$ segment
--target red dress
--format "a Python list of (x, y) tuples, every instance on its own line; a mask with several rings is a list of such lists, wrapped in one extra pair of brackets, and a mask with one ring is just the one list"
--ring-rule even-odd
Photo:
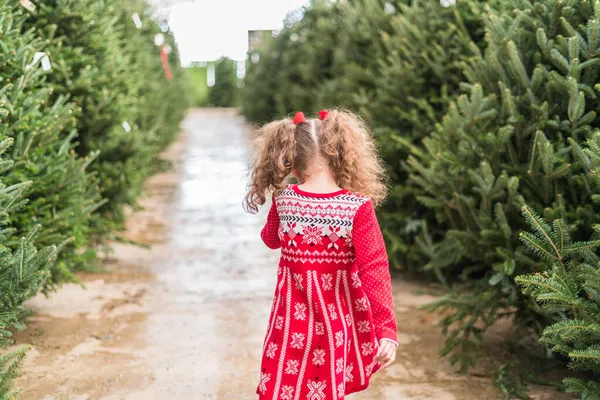
[(381, 365), (374, 361), (380, 338), (397, 342), (396, 324), (386, 250), (371, 199), (343, 190), (329, 194), (306, 193), (293, 184), (274, 197), (267, 222), (260, 235), (268, 248), (281, 249), (277, 283), (270, 318), (264, 342), (259, 385), (256, 390), (260, 400), (338, 400), (351, 393), (363, 390), (368, 386), (370, 377)]

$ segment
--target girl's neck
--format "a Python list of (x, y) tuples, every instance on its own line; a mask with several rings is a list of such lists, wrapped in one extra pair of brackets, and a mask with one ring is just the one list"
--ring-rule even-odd
[(338, 185), (332, 172), (329, 167), (324, 167), (312, 172), (300, 183), (299, 188), (305, 191), (315, 193), (328, 193), (337, 191), (341, 189)]

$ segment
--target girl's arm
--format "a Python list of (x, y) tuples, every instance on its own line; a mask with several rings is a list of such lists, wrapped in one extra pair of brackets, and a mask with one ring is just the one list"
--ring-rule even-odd
[(378, 340), (389, 340), (397, 344), (397, 327), (392, 292), (391, 279), (386, 249), (382, 234), (376, 216), (373, 203), (369, 200), (360, 207), (355, 216), (352, 234), (359, 277), (363, 288), (371, 305), (376, 333)]
[(281, 247), (278, 231), (279, 231), (280, 222), (275, 201), (275, 197), (273, 197), (273, 201), (267, 218), (267, 221), (261, 232), (261, 237), (266, 246), (272, 249), (277, 249)]

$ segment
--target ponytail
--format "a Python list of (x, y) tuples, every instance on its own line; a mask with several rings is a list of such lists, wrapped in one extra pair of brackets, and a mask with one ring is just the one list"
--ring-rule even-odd
[(283, 184), (285, 179), (290, 173), (296, 158), (296, 126), (290, 118), (269, 123), (261, 128), (258, 132), (257, 146), (252, 166), (251, 180), (244, 203), (245, 211), (252, 213), (257, 213), (260, 206), (265, 205), (267, 193), (279, 191), (284, 188)]
[(385, 199), (387, 192), (385, 169), (378, 155), (374, 140), (364, 122), (357, 116), (349, 111), (333, 109), (324, 114), (322, 123), (320, 139), (320, 152), (327, 159), (339, 186), (357, 193), (370, 197), (375, 205), (380, 205)]

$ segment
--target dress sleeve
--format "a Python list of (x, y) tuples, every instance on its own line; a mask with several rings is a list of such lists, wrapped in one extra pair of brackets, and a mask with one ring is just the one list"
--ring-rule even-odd
[(376, 331), (377, 338), (391, 341), (397, 344), (397, 329), (388, 259), (385, 245), (372, 201), (369, 200), (359, 208), (354, 219), (352, 235), (356, 257), (359, 278), (371, 306), (373, 314), (373, 320)]
[(272, 249), (277, 249), (281, 247), (278, 231), (279, 231), (280, 222), (275, 201), (275, 197), (273, 197), (273, 201), (267, 218), (267, 221), (261, 232), (261, 237), (266, 246)]

